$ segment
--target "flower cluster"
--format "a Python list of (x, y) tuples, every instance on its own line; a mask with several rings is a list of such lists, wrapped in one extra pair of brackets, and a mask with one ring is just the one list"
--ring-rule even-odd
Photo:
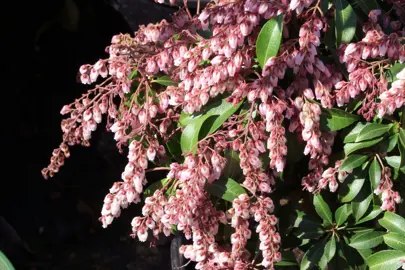
[(380, 182), (378, 186), (375, 190), (374, 192), (377, 196), (381, 194), (382, 203), (381, 208), (383, 210), (391, 211), (395, 211), (396, 205), (397, 204), (401, 202), (401, 198), (398, 192), (392, 190), (393, 184), (393, 182), (391, 178), (391, 172), (390, 168), (387, 167), (383, 168), (383, 169)]
[(333, 168), (331, 167), (327, 169), (322, 173), (322, 177), (320, 181), (319, 180), (318, 188), (321, 189), (325, 189), (328, 185), (330, 192), (334, 192), (336, 191), (338, 187), (338, 183), (336, 180), (336, 175), (337, 173), (337, 178), (340, 183), (343, 183), (346, 178), (347, 178), (348, 174), (352, 173), (352, 170), (346, 171), (339, 171), (339, 169), (343, 161), (344, 160), (340, 160), (335, 162), (335, 166)]
[[(350, 119), (330, 128), (321, 121), (322, 115), (343, 107), (339, 114), (355, 112), (370, 123), (376, 114), (381, 118), (387, 115), (393, 116), (405, 102), (405, 70), (396, 74), (396, 81), (390, 84), (385, 73), (396, 61), (402, 63), (405, 59), (405, 51), (402, 42), (403, 29), (401, 21), (391, 21), (377, 9), (370, 12), (368, 22), (363, 25), (364, 38), (357, 43), (341, 44), (336, 53), (341, 64), (333, 63), (322, 52), (333, 49), (322, 41), (330, 30), (329, 20), (332, 12), (322, 12), (321, 1), (303, 0), (283, 1), (236, 0), (218, 0), (209, 4), (194, 16), (185, 8), (176, 13), (171, 20), (140, 27), (134, 37), (122, 34), (114, 36), (106, 51), (110, 58), (97, 61), (94, 65), (84, 65), (79, 69), (81, 83), (98, 85), (71, 104), (63, 107), (61, 113), (70, 115), (62, 122), (63, 142), (53, 152), (50, 165), (42, 171), (44, 177), (54, 176), (69, 156), (69, 147), (80, 144), (86, 146), (90, 144), (92, 134), (105, 116), (107, 129), (113, 133), (119, 150), (128, 147), (128, 162), (121, 176), (121, 180), (114, 183), (104, 201), (100, 220), (105, 228), (129, 205), (144, 200), (142, 215), (132, 220), (132, 236), (140, 241), (155, 240), (163, 234), (168, 237), (174, 230), (182, 232), (192, 243), (181, 247), (180, 252), (188, 259), (196, 263), (196, 269), (251, 269), (257, 266), (248, 245), (254, 234), (258, 236), (261, 266), (267, 269), (274, 269), (274, 263), (281, 261), (280, 244), (281, 238), (277, 230), (278, 219), (273, 213), (275, 207), (270, 197), (276, 186), (278, 176), (289, 167), (287, 155), (296, 155), (296, 149), (287, 149), (287, 134), (303, 145), (306, 164), (301, 184), (308, 191), (316, 193), (328, 187), (334, 193), (352, 171), (339, 171), (344, 161), (338, 160), (332, 168), (328, 166), (338, 130), (350, 126)], [(380, 183), (375, 193), (382, 196), (382, 210), (393, 211), (400, 200), (398, 192), (394, 191), (390, 168), (384, 167)], [(262, 34), (260, 30), (266, 20), (282, 25), (277, 52), (270, 43), (263, 59), (258, 51), (257, 41)], [(163, 170), (169, 172), (158, 188), (148, 185), (148, 171)], [(231, 229), (230, 245), (219, 241), (222, 227)], [(231, 204), (215, 201), (214, 196), (231, 201)], [(222, 185), (223, 192), (211, 192), (216, 185)], [(397, 13), (402, 5), (397, 1), (392, 1)], [(383, 31), (389, 24), (391, 33)]]

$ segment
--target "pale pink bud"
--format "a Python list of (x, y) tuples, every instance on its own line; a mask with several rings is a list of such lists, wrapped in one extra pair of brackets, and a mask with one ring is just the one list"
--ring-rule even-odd
[(147, 230), (143, 228), (141, 230), (140, 228), (137, 232), (137, 235), (139, 239), (139, 241), (144, 242), (147, 240), (148, 234)]
[(82, 74), (80, 77), (80, 81), (81, 79), (82, 84), (88, 84), (92, 83), (90, 81), (90, 77), (89, 75), (85, 73), (86, 74)]
[(249, 28), (249, 26), (245, 23), (241, 23), (240, 26), (240, 30), (242, 35), (244, 36), (248, 36), (250, 31)]

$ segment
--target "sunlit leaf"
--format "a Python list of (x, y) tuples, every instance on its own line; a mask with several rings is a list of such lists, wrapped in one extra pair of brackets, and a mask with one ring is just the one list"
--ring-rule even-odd
[(327, 130), (332, 131), (340, 130), (347, 127), (360, 119), (361, 118), (357, 115), (351, 114), (339, 109), (324, 109), (322, 110), (321, 119), (321, 124), (323, 128), (323, 129)]
[(372, 231), (360, 235), (360, 236), (351, 239), (350, 244), (351, 247), (358, 249), (368, 249), (373, 248), (377, 246), (383, 242), (383, 238), (384, 232), (376, 231)]
[(391, 232), (385, 235), (384, 236), (384, 242), (390, 247), (394, 249), (399, 250), (405, 252), (405, 235), (397, 233)]
[(259, 64), (263, 68), (269, 58), (273, 56), (276, 56), (279, 50), (281, 42), (282, 37), (283, 23), (283, 17), (284, 16), (280, 15), (274, 18), (273, 18), (266, 22), (266, 23), (262, 28), (257, 38), (256, 45), (256, 53)]
[(336, 225), (339, 226), (343, 224), (351, 214), (352, 213), (352, 209), (350, 204), (345, 204), (341, 206), (335, 211), (335, 217)]
[(356, 142), (360, 142), (366, 140), (375, 139), (373, 138), (379, 137), (386, 134), (390, 129), (393, 126), (391, 125), (379, 124), (373, 123), (369, 123), (362, 129), (358, 136), (356, 140)]
[(400, 267), (402, 266), (403, 262), (401, 261), (405, 259), (405, 252), (394, 250), (384, 250), (373, 254), (367, 258), (367, 264), (369, 265), (370, 269), (371, 270), (396, 270)]
[(361, 166), (368, 158), (366, 155), (362, 155), (354, 154), (352, 155), (351, 155), (344, 160), (339, 169), (341, 171), (349, 171), (356, 168)]
[(323, 220), (325, 225), (331, 225), (333, 222), (332, 217), (332, 213), (327, 203), (325, 202), (320, 194), (316, 194), (318, 195), (314, 195), (313, 203), (316, 211), (317, 213)]
[(395, 232), (400, 234), (405, 235), (405, 219), (398, 215), (394, 213), (386, 211), (384, 215), (379, 221), (380, 225), (392, 232)]
[(341, 43), (350, 43), (354, 36), (356, 31), (357, 18), (355, 13), (353, 9), (349, 3), (345, 0), (336, 0), (335, 9), (335, 31), (337, 47), (339, 47)]
[(206, 184), (206, 190), (211, 194), (217, 197), (227, 201), (231, 202), (240, 195), (242, 194), (246, 194), (246, 190), (238, 183), (234, 180), (230, 178), (224, 179), (226, 178), (222, 178), (218, 180), (217, 180), (210, 184)]

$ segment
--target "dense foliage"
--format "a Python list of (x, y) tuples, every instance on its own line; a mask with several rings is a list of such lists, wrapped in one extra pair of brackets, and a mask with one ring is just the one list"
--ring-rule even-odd
[[(405, 124), (404, 106), (405, 98), (404, 1), (355, 0), (260, 0), (215, 0), (194, 15), (185, 7), (176, 13), (171, 21), (141, 27), (134, 37), (122, 34), (114, 36), (107, 50), (108, 58), (80, 68), (80, 78), (83, 84), (98, 83), (95, 87), (71, 104), (64, 106), (61, 113), (70, 116), (62, 121), (63, 142), (53, 153), (50, 165), (43, 170), (43, 175), (52, 177), (64, 163), (72, 145), (89, 145), (92, 133), (105, 118), (107, 129), (113, 132), (119, 150), (128, 154), (128, 163), (119, 181), (114, 183), (105, 198), (100, 220), (105, 228), (130, 204), (144, 202), (142, 215), (132, 220), (133, 237), (145, 242), (180, 230), (193, 244), (181, 246), (180, 251), (187, 259), (196, 262), (195, 269), (257, 269), (299, 265), (300, 269), (395, 269), (405, 266), (405, 220), (401, 216), (401, 194), (404, 190), (405, 162)], [(158, 170), (167, 171), (166, 179), (151, 182), (147, 173)]]

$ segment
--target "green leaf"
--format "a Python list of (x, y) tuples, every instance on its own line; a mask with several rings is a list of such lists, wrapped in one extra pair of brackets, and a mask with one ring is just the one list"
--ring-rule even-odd
[(0, 251), (0, 269), (3, 270), (15, 270), (15, 269), (12, 264), (3, 252)]
[(379, 220), (380, 225), (387, 229), (387, 230), (405, 235), (405, 219), (398, 215), (394, 213), (386, 211), (382, 219)]
[(362, 171), (356, 170), (356, 171), (349, 175), (339, 190), (339, 198), (341, 202), (349, 202), (353, 200), (357, 195), (359, 193), (365, 182), (365, 175), (364, 171)]
[(381, 176), (381, 167), (376, 157), (375, 156), (369, 168), (369, 177), (372, 188), (375, 189), (377, 188), (380, 182)]
[(222, 100), (220, 106), (210, 109), (207, 113), (212, 115), (216, 115), (217, 116), (213, 122), (210, 129), (209, 130), (208, 134), (212, 134), (213, 133), (220, 127), (221, 127), (224, 122), (237, 111), (242, 104), (243, 102), (238, 103), (235, 107), (233, 104), (225, 101), (226, 100)]
[(320, 194), (318, 194), (314, 196), (313, 201), (314, 206), (317, 213), (323, 220), (325, 225), (331, 225), (333, 222), (332, 217), (332, 213), (327, 203), (325, 202)]
[(170, 79), (170, 76), (166, 75), (165, 75), (163, 76), (151, 81), (153, 83), (155, 83), (166, 86), (177, 86), (178, 84), (179, 83)]
[[(399, 134), (399, 138), (400, 144), (399, 142), (398, 147), (401, 157), (401, 167), (405, 166), (405, 132), (402, 127), (401, 129), (400, 127)], [(405, 116), (401, 116), (404, 117), (405, 117)]]
[(324, 253), (324, 249), (325, 245), (324, 241), (319, 241), (314, 245), (307, 251), (302, 259), (300, 267), (300, 270), (314, 269), (315, 265), (319, 264), (318, 263), (321, 259)]
[(294, 233), (298, 238), (303, 239), (312, 239), (317, 238), (325, 233), (321, 223), (317, 220), (308, 215), (301, 211), (296, 210), (296, 214), (295, 212), (296, 218), (292, 221), (293, 225), (294, 229), (295, 227)]
[(387, 152), (391, 152), (394, 149), (398, 142), (399, 134), (395, 134), (391, 136), (390, 135), (387, 149)]
[(363, 155), (354, 154), (346, 158), (341, 165), (339, 169), (339, 171), (349, 171), (362, 165), (368, 158), (367, 156)]
[(138, 70), (136, 69), (132, 71), (129, 77), (130, 80), (132, 80), (136, 77), (138, 76)]
[(206, 190), (211, 194), (217, 197), (227, 201), (231, 202), (240, 195), (242, 194), (246, 194), (246, 192), (244, 188), (238, 183), (234, 180), (230, 178), (224, 179), (226, 178), (222, 178), (218, 180), (217, 180), (210, 184), (206, 184)]
[(379, 205), (373, 205), (371, 210), (368, 214), (358, 221), (357, 220), (356, 225), (372, 220), (376, 218), (382, 211)]
[(189, 152), (196, 153), (197, 149), (196, 145), (197, 145), (199, 138), (199, 134), (203, 124), (210, 116), (211, 115), (205, 115), (195, 119), (192, 123), (187, 125), (183, 131), (182, 136), (181, 134), (180, 143), (183, 154), (185, 152)]
[(260, 66), (263, 68), (269, 58), (277, 55), (280, 47), (282, 37), (283, 25), (283, 17), (284, 16), (280, 15), (274, 18), (273, 18), (266, 22), (266, 23), (262, 28), (258, 36), (256, 43), (256, 53)]
[(363, 185), (362, 189), (361, 190), (354, 199), (351, 203), (351, 204), (353, 215), (356, 221), (359, 221), (367, 211), (371, 202), (373, 194), (370, 189), (368, 185)]
[(382, 137), (371, 140), (357, 143), (347, 143), (344, 147), (344, 151), (346, 155), (348, 155), (360, 149), (367, 148), (372, 146), (382, 141), (383, 139), (383, 137)]
[(405, 63), (397, 63), (391, 67), (386, 73), (386, 77), (388, 81), (392, 83), (398, 79), (396, 76), (398, 73), (402, 71), (405, 67)]
[(344, 143), (348, 143), (355, 142), (355, 141), (357, 138), (362, 129), (367, 125), (360, 122), (358, 122), (345, 137), (344, 139)]
[(356, 30), (357, 18), (355, 13), (353, 9), (350, 5), (346, 0), (336, 0), (335, 9), (335, 31), (337, 47), (339, 47), (341, 43), (350, 43), (355, 34)]
[(370, 123), (371, 124), (367, 124), (361, 131), (358, 136), (356, 140), (356, 142), (364, 141), (365, 140), (369, 140), (374, 138), (379, 137), (385, 134), (389, 131), (392, 126), (393, 125), (386, 125), (382, 124)]
[(336, 251), (336, 240), (334, 234), (332, 234), (330, 238), (330, 239), (325, 246), (324, 256), (326, 257), (328, 263), (329, 262), (330, 262), (335, 255)]
[(175, 159), (182, 156), (182, 152), (180, 142), (180, 135), (179, 133), (175, 133), (166, 144), (168, 151), (172, 156)]
[(400, 261), (405, 259), (405, 252), (394, 250), (385, 250), (375, 253), (367, 258), (367, 264), (369, 265), (370, 269), (371, 270), (397, 270), (402, 265), (402, 261)]
[(146, 197), (152, 196), (156, 190), (161, 189), (165, 186), (170, 182), (170, 179), (166, 178), (164, 178), (158, 181), (153, 183), (147, 187), (144, 191), (143, 195)]
[(405, 132), (403, 128), (400, 128), (399, 133), (399, 138), (400, 142), (404, 147), (405, 145)]
[(358, 249), (357, 251), (361, 256), (365, 261), (373, 252), (372, 249)]
[(384, 232), (375, 231), (371, 231), (371, 232), (364, 233), (356, 237), (352, 238), (349, 245), (354, 248), (359, 249), (368, 249), (373, 248), (377, 246), (383, 242), (383, 238)]
[(399, 250), (405, 252), (405, 235), (392, 232), (385, 234), (384, 237), (384, 242), (390, 247), (394, 249)]
[(181, 137), (180, 142), (183, 152), (189, 152), (193, 149), (192, 153), (196, 153), (197, 149), (196, 144), (197, 146), (198, 141), (208, 135), (214, 132), (234, 113), (239, 109), (243, 102), (241, 102), (235, 106), (224, 99), (212, 103), (206, 107), (204, 111), (199, 114), (195, 115), (191, 115), (182, 113), (180, 117), (180, 125), (186, 126)]
[(186, 125), (191, 124), (194, 119), (198, 117), (201, 117), (201, 115), (194, 116), (194, 115), (186, 113), (182, 111), (180, 115), (179, 122), (180, 125), (183, 126), (188, 126)]
[(335, 217), (336, 225), (339, 226), (343, 224), (351, 214), (352, 213), (352, 209), (350, 204), (345, 204), (341, 206), (335, 211)]
[(401, 157), (399, 156), (387, 156), (389, 157), (385, 157), (385, 159), (388, 165), (389, 165), (393, 168), (395, 169), (399, 169), (401, 164)]
[(346, 127), (347, 127), (360, 119), (361, 118), (357, 115), (352, 114), (339, 109), (323, 109), (322, 112), (320, 122), (321, 120), (321, 124), (326, 130), (333, 131), (340, 130)]

